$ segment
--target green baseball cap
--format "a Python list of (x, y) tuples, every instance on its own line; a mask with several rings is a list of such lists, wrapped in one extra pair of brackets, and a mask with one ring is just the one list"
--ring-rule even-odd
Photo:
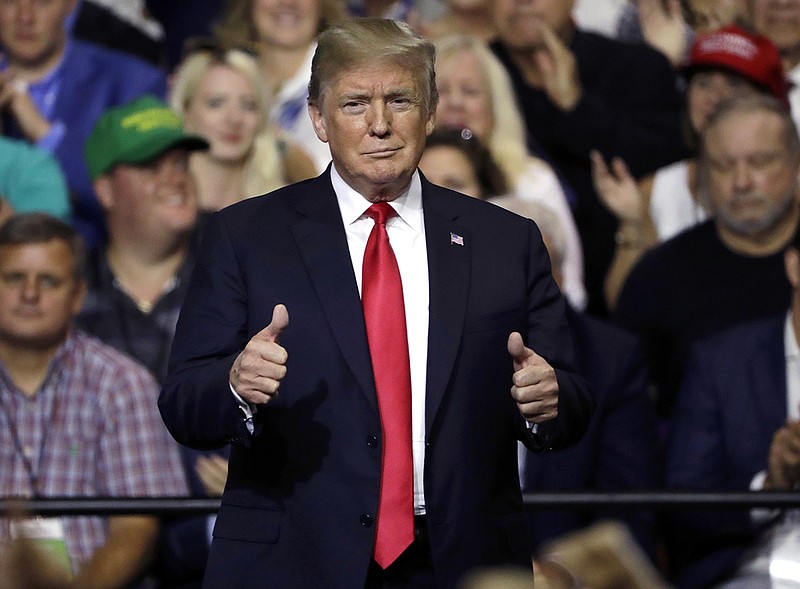
[(188, 134), (184, 131), (180, 117), (162, 101), (151, 95), (145, 95), (126, 104), (109, 109), (98, 119), (85, 145), (84, 153), (90, 177), (94, 180), (118, 164), (142, 165), (174, 147), (183, 147), (190, 150), (208, 149), (209, 143), (201, 137)]

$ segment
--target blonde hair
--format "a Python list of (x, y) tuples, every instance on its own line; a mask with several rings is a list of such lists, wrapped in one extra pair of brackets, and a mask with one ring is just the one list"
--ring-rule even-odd
[(268, 105), (267, 92), (254, 57), (241, 50), (231, 49), (227, 50), (200, 50), (188, 55), (178, 67), (173, 77), (169, 101), (170, 105), (183, 120), (203, 77), (213, 67), (227, 67), (244, 75), (254, 88), (261, 117), (260, 127), (245, 163), (243, 192), (242, 197), (262, 194), (285, 185), (286, 181), (282, 156), (277, 135), (268, 119)]
[[(253, 0), (228, 0), (223, 16), (214, 28), (215, 34), (226, 47), (246, 46), (256, 48), (259, 42), (258, 32), (255, 27), (252, 16)], [(321, 16), (317, 34), (329, 27), (343, 21), (348, 17), (344, 0), (318, 0), (320, 4), (320, 10)]]
[(516, 186), (518, 180), (533, 158), (528, 151), (525, 134), (525, 123), (516, 100), (511, 80), (503, 65), (480, 38), (458, 34), (443, 37), (435, 42), (437, 54), (437, 71), (441, 71), (442, 64), (465, 53), (471, 53), (477, 58), (489, 97), (494, 124), (490, 136), (480, 138), (489, 148), (494, 159), (502, 169), (512, 187)]

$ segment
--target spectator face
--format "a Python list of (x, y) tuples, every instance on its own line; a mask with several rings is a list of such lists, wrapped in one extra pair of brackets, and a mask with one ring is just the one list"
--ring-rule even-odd
[(431, 182), (476, 198), (483, 198), (482, 190), (474, 169), (464, 152), (452, 146), (440, 145), (426, 148), (420, 161), (419, 168)]
[(574, 4), (574, 0), (495, 0), (492, 10), (494, 17), (494, 24), (502, 41), (513, 49), (520, 50), (531, 49), (542, 45), (541, 34), (539, 28), (542, 23), (564, 39), (572, 28), (571, 17)]
[(735, 94), (748, 94), (757, 92), (756, 88), (742, 77), (719, 70), (697, 71), (690, 79), (687, 95), (689, 118), (693, 129), (698, 133), (702, 131), (708, 118), (718, 104), (726, 98)]
[(98, 196), (108, 216), (115, 220), (114, 226), (124, 226), (145, 236), (154, 232), (163, 232), (170, 235), (186, 233), (194, 227), (197, 214), (197, 205), (193, 180), (188, 169), (188, 150), (174, 147), (148, 163), (140, 166), (122, 164), (115, 167), (108, 175), (100, 177), (96, 182)]
[(689, 23), (696, 32), (700, 33), (709, 32), (723, 27), (734, 22), (743, 16), (744, 8), (742, 4), (743, 0), (694, 0), (688, 3), (689, 13)]
[(321, 20), (321, 0), (254, 0), (252, 7), (252, 17), (260, 41), (268, 45), (272, 45), (285, 49), (301, 49), (307, 47), (314, 39), (319, 29)]
[(65, 20), (75, 5), (75, 0), (0, 0), (0, 43), (3, 47), (3, 51), (11, 62), (26, 67), (48, 67), (59, 58), (64, 47), (66, 38), (64, 27)]
[(422, 84), (414, 72), (394, 63), (376, 62), (346, 70), (327, 85), (319, 104), (310, 105), (309, 110), (318, 138), (328, 143), (336, 169), (351, 187), (372, 201), (392, 199), (407, 187), (423, 152), (426, 137), (433, 130), (435, 114), (429, 112), (423, 99)]
[(477, 56), (470, 50), (442, 58), (437, 68), (437, 87), (439, 94), (439, 101), (437, 109), (437, 123), (445, 128), (468, 129), (485, 142), (493, 129), (493, 120), (490, 90)]
[(704, 136), (707, 183), (706, 195), (712, 212), (717, 218), (720, 231), (738, 237), (758, 238), (769, 233), (787, 219), (794, 210), (799, 168), (797, 155), (787, 153), (783, 123), (776, 114), (762, 111), (749, 112), (732, 112), (707, 129)]
[(203, 74), (184, 114), (184, 125), (187, 132), (202, 136), (210, 142), (209, 156), (220, 161), (235, 163), (241, 162), (249, 155), (257, 134), (263, 123), (263, 115), (259, 105), (258, 96), (249, 79), (242, 73), (233, 68), (222, 65), (214, 65)]
[(800, 45), (800, 0), (751, 0), (753, 24), (756, 31), (772, 40), (779, 50), (796, 50)]
[(80, 309), (85, 289), (83, 283), (76, 278), (74, 258), (67, 243), (59, 239), (41, 243), (0, 245), (0, 344), (44, 351), (58, 346), (65, 338), (71, 322)]

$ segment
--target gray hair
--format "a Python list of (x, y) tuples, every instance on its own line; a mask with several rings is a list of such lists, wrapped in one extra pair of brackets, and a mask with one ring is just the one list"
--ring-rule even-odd
[[(757, 93), (758, 94), (734, 95), (720, 102), (712, 112), (707, 121), (702, 135), (707, 134), (710, 129), (734, 114), (762, 112), (775, 114), (782, 122), (784, 143), (788, 154), (795, 158), (800, 158), (800, 137), (796, 126), (789, 110), (785, 104), (772, 95)], [(707, 155), (705, 142), (701, 137), (700, 148), (701, 163)]]

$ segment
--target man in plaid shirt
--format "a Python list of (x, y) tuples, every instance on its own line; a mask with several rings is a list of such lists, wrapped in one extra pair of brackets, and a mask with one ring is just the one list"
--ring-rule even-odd
[[(81, 240), (70, 226), (43, 213), (18, 214), (0, 227), (0, 465), (0, 496), (30, 498), (57, 497), (170, 496), (188, 494), (178, 448), (162, 424), (156, 405), (158, 387), (152, 375), (134, 360), (71, 326), (86, 289), (82, 271), (84, 255)], [(144, 572), (158, 536), (159, 520), (149, 515), (101, 517), (93, 516), (2, 523), (0, 537), (34, 534), (62, 547), (76, 587), (119, 587), (134, 584)]]

